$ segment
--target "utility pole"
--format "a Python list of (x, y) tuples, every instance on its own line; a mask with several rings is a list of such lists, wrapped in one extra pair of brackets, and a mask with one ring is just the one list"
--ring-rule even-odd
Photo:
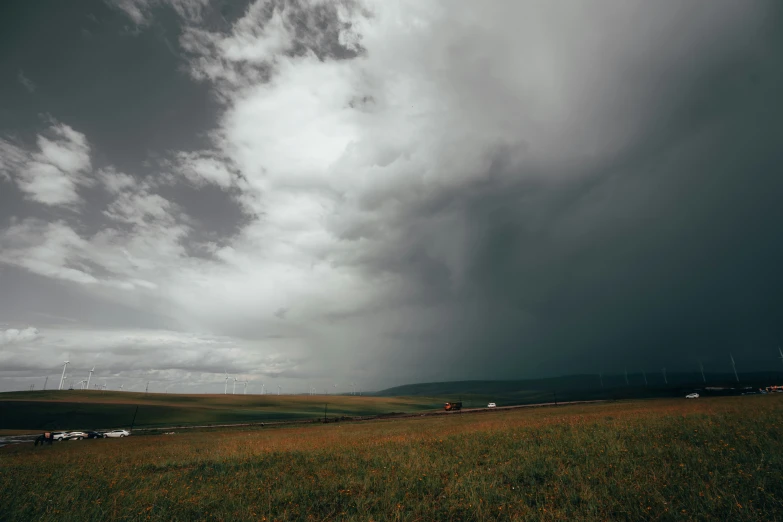
[(148, 391), (149, 385), (149, 380), (146, 385), (145, 391), (145, 395)]
[(139, 405), (137, 405), (134, 414), (130, 430), (132, 432), (133, 427), (134, 427), (136, 416), (138, 411)]
[(553, 393), (555, 405), (556, 407), (558, 404), (558, 399), (557, 401), (556, 391), (553, 390)]
[(324, 416), (324, 423), (328, 422), (327, 421), (327, 403), (325, 403)]
[(740, 382), (739, 379), (736, 369), (735, 362), (731, 353), (730, 356), (733, 369), (735, 376), (735, 378), (738, 383)]

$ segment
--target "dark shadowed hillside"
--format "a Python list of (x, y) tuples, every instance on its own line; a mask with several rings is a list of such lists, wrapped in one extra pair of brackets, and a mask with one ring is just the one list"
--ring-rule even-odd
[(700, 373), (669, 373), (665, 382), (662, 373), (653, 374), (629, 373), (627, 382), (624, 374), (600, 375), (572, 375), (544, 379), (493, 381), (462, 381), (419, 383), (394, 387), (376, 392), (377, 396), (417, 396), (462, 398), (478, 404), (485, 399), (505, 405), (560, 401), (679, 396), (695, 391), (703, 395), (734, 395), (751, 392), (770, 385), (783, 384), (783, 374), (778, 372), (739, 373), (739, 384), (733, 374), (706, 374), (703, 380)]

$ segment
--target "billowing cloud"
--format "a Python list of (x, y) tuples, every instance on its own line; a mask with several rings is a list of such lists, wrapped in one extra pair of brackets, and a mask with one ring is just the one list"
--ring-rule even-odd
[(237, 175), (234, 168), (232, 168), (229, 159), (217, 157), (210, 153), (184, 152), (180, 152), (177, 156), (175, 169), (179, 171), (183, 176), (196, 185), (202, 185), (212, 183), (224, 189), (231, 187), (235, 182)]
[(130, 189), (136, 185), (135, 179), (129, 175), (118, 171), (112, 167), (108, 167), (98, 172), (98, 177), (107, 191), (112, 195), (116, 195), (120, 194), (126, 190)]
[(37, 329), (32, 327), (28, 327), (21, 330), (13, 328), (11, 328), (4, 330), (0, 330), (0, 346), (4, 346), (14, 344), (19, 344), (32, 342), (39, 338), (39, 333)]
[(15, 179), (21, 191), (34, 201), (52, 206), (65, 205), (73, 205), (81, 201), (77, 188), (90, 185), (91, 181), (87, 174), (91, 171), (90, 148), (84, 135), (63, 124), (53, 124), (46, 135), (39, 134), (37, 138), (38, 151), (28, 152), (19, 146), (4, 140), (0, 140), (0, 147), (7, 155), (0, 166), (6, 175)]
[(33, 327), (22, 330), (10, 329), (0, 332), (0, 364), (7, 379), (27, 379), (41, 375), (41, 369), (55, 372), (58, 359), (72, 361), (67, 374), (86, 378), (88, 369), (95, 367), (95, 380), (109, 380), (115, 390), (123, 383), (126, 389), (149, 380), (159, 383), (174, 382), (194, 386), (194, 390), (217, 392), (223, 382), (215, 377), (216, 367), (241, 380), (253, 379), (259, 384), (265, 380), (287, 376), (295, 378), (298, 374), (299, 355), (288, 346), (285, 340), (269, 339), (252, 342), (227, 337), (209, 336), (159, 330), (119, 330), (45, 329), (40, 332)]
[(8, 264), (20, 266), (40, 275), (79, 283), (92, 284), (98, 280), (83, 267), (81, 262), (89, 257), (89, 249), (87, 243), (62, 221), (50, 223), (34, 220), (27, 220), (12, 225), (0, 234), (0, 244), (3, 248), (0, 252), (0, 261)]
[(120, 10), (134, 22), (138, 25), (146, 25), (150, 23), (154, 12), (156, 8), (164, 7), (168, 7), (174, 10), (183, 20), (194, 23), (200, 21), (202, 16), (202, 12), (209, 0), (106, 0), (107, 4)]

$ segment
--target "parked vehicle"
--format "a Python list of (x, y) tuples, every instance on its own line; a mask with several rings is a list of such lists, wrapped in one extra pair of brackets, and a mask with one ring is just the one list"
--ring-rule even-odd
[(64, 440), (81, 440), (87, 437), (87, 433), (79, 431), (75, 431), (73, 432), (67, 433), (65, 437), (64, 436)]
[(67, 432), (55, 432), (53, 433), (52, 434), (52, 439), (55, 441), (64, 441), (68, 434)]
[(126, 430), (118, 429), (119, 430), (115, 430), (109, 431), (104, 433), (103, 436), (109, 438), (117, 438), (129, 436), (130, 434), (131, 433)]
[(490, 403), (489, 403), (487, 407), (490, 408), (496, 408), (496, 403), (492, 402)]
[(89, 431), (85, 433), (87, 433), (87, 437), (85, 437), (89, 439), (100, 438), (104, 438), (104, 435), (101, 433), (93, 431)]
[(445, 405), (444, 409), (447, 411), (454, 411), (461, 410), (462, 406), (462, 402), (447, 402), (449, 403), (445, 403)]
[(699, 394), (697, 393), (692, 393), (687, 395), (686, 394), (686, 399), (694, 399), (699, 398)]

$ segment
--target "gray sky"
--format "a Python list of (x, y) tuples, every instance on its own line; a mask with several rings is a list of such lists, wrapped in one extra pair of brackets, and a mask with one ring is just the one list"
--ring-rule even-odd
[(782, 148), (783, 80), (781, 8), (779, 2), (715, 1), (493, 2), (343, 1), (86, 0), (82, 2), (3, 2), (0, 19), (0, 114), (0, 391), (57, 384), (66, 357), (76, 382), (94, 365), (98, 381), (139, 390), (151, 379), (153, 390), (222, 392), (225, 373), (250, 382), (249, 393), (282, 385), (284, 391), (302, 393), (310, 386), (346, 392), (353, 381), (366, 390), (428, 380), (540, 377), (580, 372), (688, 370), (728, 371), (731, 352), (741, 372), (771, 367), (783, 337)]

